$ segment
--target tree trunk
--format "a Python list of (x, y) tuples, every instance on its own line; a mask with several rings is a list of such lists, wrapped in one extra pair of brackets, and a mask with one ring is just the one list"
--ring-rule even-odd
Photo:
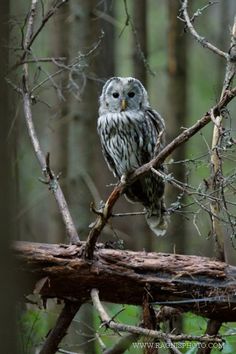
[[(218, 31), (217, 46), (222, 50), (227, 52), (230, 46), (230, 38), (229, 23), (231, 23), (232, 22), (230, 8), (230, 0), (229, 1), (225, 1), (219, 2), (218, 7)], [(222, 89), (222, 85), (224, 80), (225, 70), (225, 61), (220, 58), (216, 57), (217, 63), (216, 81), (217, 85), (217, 97), (219, 97)]]
[[(67, 197), (67, 186), (65, 182), (66, 181), (68, 161), (68, 138), (69, 116), (69, 108), (70, 104), (69, 100), (68, 83), (68, 72), (66, 71), (57, 78), (55, 80), (58, 86), (58, 93), (53, 90), (51, 100), (53, 104), (53, 117), (51, 117), (51, 129), (49, 129), (48, 134), (49, 150), (51, 154), (51, 165), (56, 174), (61, 173), (60, 181), (65, 194)], [(49, 24), (49, 28), (47, 34), (51, 36), (51, 43), (53, 43), (53, 47), (49, 51), (49, 57), (63, 57), (68, 58), (62, 63), (67, 65), (69, 61), (69, 46), (68, 46), (70, 35), (69, 19), (70, 15), (69, 6), (67, 5), (60, 9)], [(51, 239), (47, 242), (54, 243), (66, 242), (63, 224), (56, 204), (54, 198), (50, 198), (50, 203), (49, 214), (50, 212), (49, 232)]]
[[(95, 253), (93, 262), (84, 260), (81, 256), (83, 243), (79, 246), (43, 244), (21, 242), (14, 244), (14, 252), (19, 263), (17, 267), (19, 274), (26, 274), (30, 280), (26, 291), (32, 293), (34, 289), (45, 298), (52, 297), (63, 299), (73, 299), (83, 303), (90, 299), (90, 290), (96, 287), (99, 291), (101, 300), (116, 303), (138, 305), (143, 304), (143, 298), (148, 288), (148, 294), (154, 303), (177, 307), (183, 311), (191, 311), (199, 315), (222, 321), (236, 321), (235, 294), (236, 290), (236, 267), (204, 257), (173, 254), (138, 252), (103, 249), (101, 245), (97, 245), (97, 249)], [(41, 279), (41, 285), (35, 284)]]
[(98, 64), (96, 72), (99, 79), (106, 80), (115, 75), (115, 58), (114, 54), (115, 48), (115, 26), (111, 21), (115, 16), (114, 3), (109, 0), (105, 0), (97, 6), (98, 10), (94, 12), (99, 17), (99, 23), (100, 31), (104, 31), (104, 37), (102, 41), (101, 46), (99, 51)]
[[(137, 7), (137, 2), (133, 1), (133, 21), (134, 25), (135, 33), (133, 33), (133, 72), (136, 79), (140, 80), (146, 89), (148, 90), (148, 84), (147, 69), (145, 65), (145, 60), (147, 60), (148, 53), (148, 49), (147, 44), (148, 44), (147, 21), (147, 0), (140, 0)], [(145, 220), (144, 216), (138, 216), (134, 221), (136, 226), (135, 249), (140, 250), (144, 249), (149, 252), (153, 247), (153, 240), (155, 236), (150, 230)], [(140, 209), (137, 204), (130, 208), (134, 211)], [(145, 237), (142, 236), (145, 235)]]
[(147, 59), (147, 51), (148, 53), (147, 44), (148, 39), (147, 36), (147, 0), (139, 0), (138, 7), (135, 1), (133, 3), (133, 15), (134, 21), (135, 33), (133, 33), (133, 65), (134, 77), (141, 81), (144, 86), (147, 87), (147, 70), (145, 66), (145, 59)]
[[(179, 11), (180, 5), (178, 1), (172, 0), (168, 0), (169, 27), (168, 36), (168, 97), (167, 102), (172, 102), (168, 106), (168, 130), (171, 141), (179, 132), (180, 128), (186, 126), (187, 100), (187, 62), (186, 37), (183, 32), (183, 23), (177, 18)], [(179, 215), (174, 214), (171, 218), (171, 222), (169, 226), (168, 233), (171, 239), (171, 243), (174, 245), (177, 252), (184, 253), (186, 248), (186, 228), (185, 219), (180, 219)], [(174, 165), (173, 172), (175, 178), (181, 182), (185, 182), (186, 173), (185, 164), (177, 164), (179, 165)], [(183, 145), (174, 152), (173, 157), (175, 161), (184, 160), (186, 156), (186, 145)], [(179, 192), (176, 188), (169, 187), (169, 195), (174, 203), (177, 199)]]
[(9, 54), (8, 50), (9, 46), (10, 5), (8, 0), (3, 0), (0, 5), (0, 31), (1, 35), (0, 48), (1, 52), (0, 61), (0, 95), (1, 99), (0, 110), (0, 158), (1, 162), (0, 175), (1, 192), (0, 203), (0, 232), (1, 236), (0, 259), (0, 281), (1, 285), (0, 306), (0, 335), (1, 351), (4, 353), (17, 353), (16, 344), (16, 329), (15, 306), (16, 296), (18, 289), (18, 283), (14, 277), (13, 268), (13, 262), (12, 255), (9, 251), (11, 241), (15, 236), (13, 212), (14, 198), (14, 189), (15, 183), (13, 174), (14, 166), (13, 167), (14, 156), (13, 152), (14, 148), (14, 139), (9, 134), (11, 125), (10, 104), (8, 94), (8, 86), (5, 80), (5, 76), (8, 69), (8, 62)]
[[(71, 99), (70, 106), (71, 110), (70, 115), (71, 120), (69, 128), (68, 173), (68, 202), (72, 209), (72, 214), (81, 237), (87, 234), (88, 228), (94, 217), (90, 210), (90, 205), (95, 199), (93, 192), (100, 189), (96, 184), (98, 172), (97, 152), (100, 147), (96, 127), (96, 120), (98, 109), (98, 86), (95, 75), (97, 68), (97, 60), (98, 50), (89, 55), (81, 58), (81, 73), (77, 70), (72, 74), (72, 78), (78, 85), (78, 90), (73, 89), (73, 93), (78, 95), (78, 100)], [(100, 34), (99, 22), (94, 12), (97, 2), (96, 0), (79, 0), (70, 4), (70, 9), (72, 18), (71, 27), (70, 50), (71, 60), (80, 53), (85, 54), (94, 48), (99, 39)], [(92, 335), (93, 321), (93, 311), (86, 306), (82, 306), (77, 317), (79, 324), (79, 330), (83, 335), (78, 338), (81, 349), (84, 353), (95, 353), (94, 342), (87, 339)]]

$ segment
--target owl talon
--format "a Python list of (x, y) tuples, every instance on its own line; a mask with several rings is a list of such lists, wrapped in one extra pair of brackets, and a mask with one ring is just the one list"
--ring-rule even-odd
[(91, 202), (90, 205), (90, 210), (95, 214), (101, 216), (103, 215), (103, 207), (102, 207), (98, 209), (95, 207), (94, 202)]
[(124, 184), (127, 182), (127, 174), (123, 174), (120, 179), (120, 181), (123, 185)]

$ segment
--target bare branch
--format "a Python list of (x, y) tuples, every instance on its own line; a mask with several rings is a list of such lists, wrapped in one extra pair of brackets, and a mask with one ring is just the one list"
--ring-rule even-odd
[[(48, 21), (55, 13), (58, 9), (66, 3), (69, 1), (67, 0), (63, 0), (56, 2), (56, 4), (51, 8), (50, 9), (43, 18), (40, 25), (39, 26), (35, 32), (33, 34), (33, 26), (36, 8), (38, 1), (39, 0), (32, 0), (32, 5), (28, 21), (29, 26), (27, 28), (26, 34), (24, 42), (24, 51), (21, 57), (20, 62), (24, 61), (27, 55), (27, 53), (30, 49), (33, 43), (45, 25)], [(32, 21), (32, 25), (30, 24)]]
[[(96, 43), (92, 45), (92, 46), (87, 52), (83, 53), (79, 52), (78, 56), (75, 57), (70, 64), (66, 65), (62, 63), (57, 62), (53, 63), (56, 64), (60, 69), (46, 77), (46, 78), (32, 88), (31, 92), (33, 92), (37, 90), (43, 86), (46, 82), (50, 81), (55, 77), (59, 75), (65, 71), (65, 70), (69, 71), (70, 81), (75, 87), (76, 85), (76, 89), (78, 89), (77, 85), (74, 80), (73, 81), (72, 75), (74, 72), (78, 72), (77, 73), (81, 71), (81, 66), (85, 59), (93, 54), (99, 47), (101, 43), (104, 36), (104, 32), (102, 30), (100, 34)], [(80, 93), (82, 92), (85, 85), (82, 85), (82, 90), (80, 87)]]
[[(211, 115), (214, 122), (213, 135), (212, 133), (211, 160), (212, 170), (211, 183), (211, 187), (214, 192), (217, 198), (224, 194), (224, 189), (220, 188), (223, 178), (222, 160), (220, 154), (222, 131), (223, 133), (223, 118), (220, 112), (215, 115), (213, 110)], [(217, 257), (221, 260), (225, 261), (224, 240), (224, 232), (221, 223), (219, 222), (219, 218), (215, 217), (220, 215), (222, 208), (221, 202), (217, 201), (211, 201), (212, 221), (213, 232), (215, 240), (216, 252)], [(236, 36), (234, 33), (234, 29), (236, 26), (236, 16), (235, 18), (235, 24), (234, 22), (231, 38), (231, 52), (234, 52), (233, 59), (231, 59), (233, 55), (229, 55), (227, 59), (228, 60), (226, 70), (225, 78), (221, 94), (221, 99), (229, 88), (235, 75), (236, 67), (235, 55), (236, 49)]]
[(140, 211), (138, 212), (134, 212), (118, 213), (112, 213), (112, 215), (110, 216), (115, 217), (121, 217), (141, 215), (145, 215), (147, 213), (144, 211)]
[(32, 35), (33, 37), (34, 21), (36, 14), (36, 9), (38, 1), (39, 0), (32, 0), (31, 3), (31, 7), (28, 15), (26, 31), (25, 37), (23, 42), (24, 54), (24, 59), (27, 54), (27, 52), (30, 46)]
[(99, 293), (97, 289), (91, 289), (91, 295), (92, 301), (94, 306), (98, 312), (102, 322), (102, 326), (112, 329), (119, 332), (127, 332), (138, 335), (148, 337), (155, 338), (167, 342), (172, 341), (176, 342), (186, 340), (190, 341), (209, 342), (213, 341), (217, 343), (222, 343), (222, 341), (219, 337), (213, 336), (194, 336), (181, 334), (181, 335), (168, 334), (161, 331), (146, 329), (141, 327), (117, 323), (113, 320), (110, 317), (106, 311), (99, 298)]
[(188, 0), (182, 0), (182, 6), (180, 11), (183, 17), (185, 23), (187, 27), (192, 35), (203, 47), (208, 49), (214, 53), (226, 59), (227, 61), (229, 55), (225, 52), (222, 51), (215, 46), (213, 45), (203, 37), (200, 36), (195, 29), (192, 24), (192, 22), (189, 16), (188, 11)]
[(219, 2), (217, 1), (208, 1), (208, 3), (204, 6), (203, 7), (196, 10), (191, 19), (191, 22), (195, 22), (194, 21), (198, 16), (202, 15), (203, 11), (204, 11), (211, 6)]
[(74, 302), (66, 301), (64, 306), (57, 320), (55, 327), (52, 329), (47, 337), (43, 346), (39, 353), (40, 354), (52, 354), (57, 352), (58, 346), (63, 338), (67, 333), (68, 328), (70, 325), (74, 317), (78, 311), (81, 305), (80, 303), (76, 302)]
[[(36, 156), (43, 172), (45, 176), (49, 178), (50, 184), (51, 189), (54, 195), (60, 211), (68, 235), (71, 243), (75, 243), (79, 241), (79, 237), (68, 208), (68, 206), (63, 193), (57, 179), (54, 174), (51, 170), (49, 163), (49, 154), (46, 159), (40, 145), (34, 125), (33, 120), (31, 105), (31, 95), (29, 87), (29, 78), (28, 65), (29, 65), (26, 61), (23, 65), (23, 76), (22, 80), (23, 92), (23, 103), (25, 118), (29, 136)], [(27, 24), (26, 35), (24, 43), (24, 47), (28, 49), (28, 47), (33, 29), (35, 13), (35, 7), (37, 3), (37, 0), (32, 0), (30, 15)], [(27, 61), (27, 56), (23, 59)]]
[(112, 214), (112, 209), (114, 205), (122, 193), (123, 193), (126, 186), (126, 182), (121, 181), (114, 189), (108, 198), (105, 204), (105, 206), (103, 210), (97, 218), (94, 225), (89, 233), (85, 247), (84, 252), (84, 257), (90, 259), (92, 259), (98, 237), (105, 226), (108, 220)]

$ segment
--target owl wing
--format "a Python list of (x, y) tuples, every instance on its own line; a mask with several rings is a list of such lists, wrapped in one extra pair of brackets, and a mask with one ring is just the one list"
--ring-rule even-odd
[(147, 123), (147, 128), (143, 134), (144, 138), (143, 154), (142, 163), (145, 163), (149, 161), (164, 147), (165, 143), (165, 124), (163, 119), (159, 113), (154, 110), (150, 108), (149, 108), (145, 110), (145, 120)]
[[(143, 122), (141, 132), (143, 144), (140, 147), (139, 153), (141, 164), (144, 164), (148, 162), (163, 148), (165, 140), (164, 134), (165, 130), (165, 126), (164, 121), (158, 112), (149, 108), (144, 111)], [(159, 177), (150, 172), (136, 181), (130, 186), (126, 192), (127, 197), (132, 201), (136, 201), (140, 202), (149, 210), (158, 214), (159, 216), (160, 210), (160, 200), (164, 192), (164, 185), (163, 180)], [(162, 169), (161, 165), (158, 167)]]
[(119, 175), (116, 168), (116, 165), (111, 155), (108, 151), (108, 150), (105, 145), (106, 144), (102, 143), (102, 149), (103, 155), (109, 168), (113, 173), (115, 177), (119, 177)]

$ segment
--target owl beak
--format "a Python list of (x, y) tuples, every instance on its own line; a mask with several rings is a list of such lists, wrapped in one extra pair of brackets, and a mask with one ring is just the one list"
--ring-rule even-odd
[(122, 99), (121, 104), (121, 111), (125, 111), (127, 107), (127, 101), (124, 99)]

